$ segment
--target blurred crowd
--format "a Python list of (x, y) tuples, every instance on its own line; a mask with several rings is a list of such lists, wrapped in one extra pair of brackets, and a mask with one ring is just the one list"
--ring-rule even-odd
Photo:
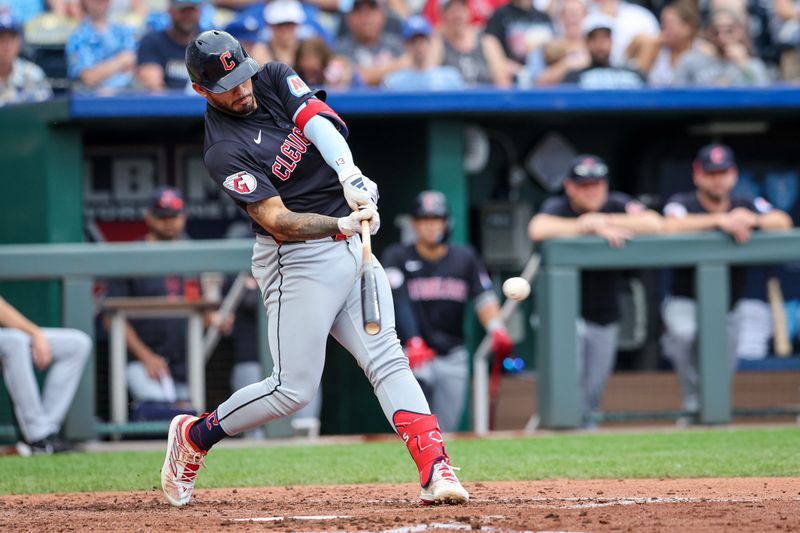
[(187, 89), (188, 77), (184, 64), (184, 49), (194, 35), (206, 29), (224, 29), (239, 39), (258, 63), (279, 60), (293, 67), (309, 85), (337, 89), (368, 86), (396, 90), (449, 90), (481, 86), (520, 88), (572, 83), (585, 88), (635, 88), (645, 86), (760, 86), (800, 79), (800, 0), (270, 0), (255, 3), (250, 0), (0, 0), (0, 104), (47, 99), (55, 92), (73, 91), (107, 93), (132, 90)]

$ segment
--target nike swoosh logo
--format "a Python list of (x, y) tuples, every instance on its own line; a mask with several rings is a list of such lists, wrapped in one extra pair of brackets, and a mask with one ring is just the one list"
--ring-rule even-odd
[(262, 133), (260, 129), (257, 138), (253, 139), (256, 144), (260, 144), (261, 142), (261, 137)]

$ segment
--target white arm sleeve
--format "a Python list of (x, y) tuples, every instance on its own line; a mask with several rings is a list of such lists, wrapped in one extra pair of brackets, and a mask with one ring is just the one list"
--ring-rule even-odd
[(345, 139), (328, 119), (319, 115), (314, 115), (307, 123), (303, 131), (304, 135), (317, 147), (327, 164), (336, 171), (340, 181), (355, 174), (362, 173), (354, 163), (351, 151)]

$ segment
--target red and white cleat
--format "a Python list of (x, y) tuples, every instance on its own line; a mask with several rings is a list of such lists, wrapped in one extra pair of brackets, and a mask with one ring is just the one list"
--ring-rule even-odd
[(191, 426), (199, 417), (189, 415), (178, 415), (173, 418), (169, 427), (167, 448), (165, 460), (161, 470), (161, 485), (166, 498), (171, 505), (178, 507), (186, 505), (190, 500), (193, 492), (197, 471), (204, 465), (203, 459), (207, 452), (197, 450), (188, 438), (188, 431)]
[(448, 460), (443, 460), (434, 465), (432, 476), (427, 488), (423, 487), (420, 493), (420, 497), (425, 504), (466, 504), (469, 500), (469, 494), (466, 489), (462, 486), (455, 473), (456, 468), (449, 464)]

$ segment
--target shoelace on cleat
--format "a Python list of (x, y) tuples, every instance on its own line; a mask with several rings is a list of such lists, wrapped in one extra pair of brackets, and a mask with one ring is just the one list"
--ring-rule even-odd
[(438, 465), (436, 471), (441, 478), (447, 481), (458, 483), (459, 482), (453, 470), (460, 471), (460, 468), (452, 466), (448, 463), (443, 462)]
[(195, 477), (198, 470), (205, 466), (204, 461), (204, 454), (188, 449), (185, 447), (181, 446), (179, 456), (175, 461), (178, 465), (183, 466), (180, 482), (192, 482)]

